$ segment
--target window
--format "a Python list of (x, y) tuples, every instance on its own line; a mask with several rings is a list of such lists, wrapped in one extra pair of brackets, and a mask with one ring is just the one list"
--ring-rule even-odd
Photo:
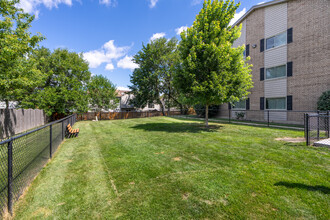
[(287, 32), (285, 32), (280, 34), (267, 39), (266, 40), (266, 47), (267, 51), (269, 49), (283, 45), (287, 43)]
[(283, 109), (284, 111), (286, 108), (286, 97), (282, 97), (284, 98), (266, 98), (266, 109), (279, 110)]
[(246, 100), (241, 100), (241, 101), (233, 103), (233, 109), (246, 109)]
[(154, 103), (148, 103), (148, 108), (154, 108)]
[(269, 68), (266, 69), (266, 79), (271, 79), (275, 78), (284, 77), (286, 76), (286, 65), (281, 65), (283, 66), (280, 66)]

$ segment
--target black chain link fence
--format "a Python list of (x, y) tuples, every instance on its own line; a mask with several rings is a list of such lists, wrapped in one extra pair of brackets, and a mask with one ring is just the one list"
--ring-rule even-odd
[[(330, 111), (326, 111), (328, 112), (321, 112), (310, 114), (305, 114), (305, 132), (306, 144), (309, 145), (313, 143), (322, 139), (329, 139), (330, 137)], [(325, 140), (324, 143), (330, 145), (330, 140)]]
[(28, 132), (8, 139), (0, 142), (0, 212), (2, 216), (7, 209), (10, 214), (12, 214), (13, 203), (17, 201), (27, 187), (41, 170), (53, 154), (64, 139), (65, 135), (66, 127), (69, 124), (74, 125), (76, 121), (76, 116), (75, 114), (48, 124)]
[[(217, 115), (209, 118), (214, 118), (220, 121), (231, 123), (245, 124), (258, 125), (262, 125), (272, 127), (281, 127), (296, 128), (302, 130), (304, 129), (304, 115), (307, 113), (316, 113), (319, 111), (303, 111), (281, 110), (254, 110), (236, 109), (220, 109)], [(198, 115), (194, 117), (201, 117), (203, 116), (196, 114)], [(209, 111), (209, 115), (211, 115), (211, 111)]]

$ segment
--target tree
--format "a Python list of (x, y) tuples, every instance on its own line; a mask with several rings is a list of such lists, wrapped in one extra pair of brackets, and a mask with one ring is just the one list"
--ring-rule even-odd
[(78, 54), (74, 52), (70, 52), (66, 49), (57, 49), (53, 52), (46, 48), (41, 48), (34, 51), (34, 53), (30, 56), (37, 61), (36, 67), (46, 75), (46, 76), (41, 86), (34, 88), (31, 92), (32, 95), (26, 99), (22, 101), (22, 105), (26, 107), (43, 109), (48, 116), (54, 116), (55, 113), (60, 114), (68, 114), (72, 112), (84, 112), (88, 110), (88, 103), (87, 88), (91, 75), (89, 71), (88, 63), (83, 58), (82, 54)]
[(179, 47), (179, 51), (182, 62), (180, 70), (175, 76), (175, 83), (180, 92), (185, 95), (191, 104), (200, 104), (204, 105), (206, 109), (205, 120), (206, 127), (208, 127), (208, 109), (210, 105), (219, 105), (228, 102), (234, 102), (247, 97), (248, 91), (252, 86), (251, 66), (245, 61), (243, 56), (244, 46), (236, 48), (232, 47), (233, 43), (240, 35), (240, 31), (241, 27), (233, 27), (229, 26), (229, 22), (234, 16), (235, 12), (239, 5), (229, 0), (205, 0), (202, 8), (192, 26), (181, 34), (181, 41)]
[(165, 114), (165, 104), (164, 100), (167, 100), (168, 107), (170, 108), (171, 101), (178, 103), (174, 86), (172, 84), (174, 68), (178, 59), (178, 53), (176, 52), (177, 44), (177, 39), (173, 38), (169, 40), (165, 38), (159, 38), (143, 46), (141, 50), (135, 55), (133, 61), (140, 66), (136, 69), (135, 69), (131, 78), (132, 87), (130, 85), (131, 93), (134, 95), (133, 104), (137, 106), (145, 107), (149, 103), (153, 103), (155, 102), (161, 105), (163, 114)]
[(94, 75), (91, 79), (87, 87), (88, 89), (89, 104), (90, 104), (92, 108), (96, 109), (96, 111), (100, 111), (103, 109), (112, 109), (116, 107), (118, 102), (117, 98), (116, 97), (116, 87), (110, 80), (103, 76), (99, 75)]
[(323, 111), (325, 111), (330, 110), (330, 91), (325, 91), (327, 92), (323, 92), (321, 96), (320, 95), (319, 99), (317, 103), (317, 109)]
[(36, 35), (32, 35), (28, 30), (31, 26), (31, 22), (34, 20), (34, 16), (32, 16), (15, 7), (19, 0), (7, 0), (3, 1), (0, 1), (0, 100), (7, 102), (6, 103), (6, 108), (9, 108), (9, 100), (19, 101), (27, 94), (26, 90), (34, 87), (38, 85), (40, 79), (42, 79), (42, 73), (36, 69), (31, 59), (28, 59), (32, 50), (37, 47), (39, 42), (44, 39), (40, 34)]

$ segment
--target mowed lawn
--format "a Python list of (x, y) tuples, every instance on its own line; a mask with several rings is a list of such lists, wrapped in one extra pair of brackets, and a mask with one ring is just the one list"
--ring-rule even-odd
[(53, 159), (38, 176), (25, 194), (15, 206), (15, 218), (20, 219), (169, 219), (330, 219), (330, 160), (329, 149), (323, 148), (308, 147), (301, 143), (290, 143), (274, 140), (279, 137), (303, 137), (303, 132), (297, 131), (227, 124), (211, 123), (211, 130), (205, 130), (201, 121), (159, 117), (152, 118), (91, 122), (79, 122), (74, 126), (80, 128), (80, 134), (78, 138), (66, 140), (59, 149)]

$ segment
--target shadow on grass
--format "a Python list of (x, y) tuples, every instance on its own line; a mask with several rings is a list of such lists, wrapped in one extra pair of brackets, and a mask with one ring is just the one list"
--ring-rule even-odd
[(314, 186), (298, 183), (282, 182), (283, 181), (276, 183), (273, 185), (278, 186), (284, 186), (288, 188), (295, 188), (304, 189), (310, 191), (317, 191), (321, 192), (325, 194), (330, 194), (330, 188), (326, 187), (327, 186), (322, 186), (318, 185)]
[(135, 129), (139, 129), (147, 131), (160, 131), (172, 133), (179, 133), (184, 132), (195, 133), (199, 133), (203, 131), (208, 132), (215, 132), (222, 126), (218, 125), (209, 125), (209, 126), (208, 130), (203, 123), (148, 123), (144, 124), (139, 124), (132, 127), (131, 128)]
[[(245, 123), (229, 123), (228, 120), (216, 120), (219, 118), (210, 118), (209, 124), (210, 123), (218, 123), (231, 125), (236, 126), (252, 127), (263, 128), (281, 130), (291, 130), (298, 131), (296, 127), (274, 127), (272, 126), (268, 127), (267, 124), (263, 124)], [(192, 121), (200, 121), (201, 118), (195, 117), (184, 118), (176, 117), (172, 117), (178, 120), (187, 121), (187, 120)], [(244, 122), (243, 120), (242, 122)]]

